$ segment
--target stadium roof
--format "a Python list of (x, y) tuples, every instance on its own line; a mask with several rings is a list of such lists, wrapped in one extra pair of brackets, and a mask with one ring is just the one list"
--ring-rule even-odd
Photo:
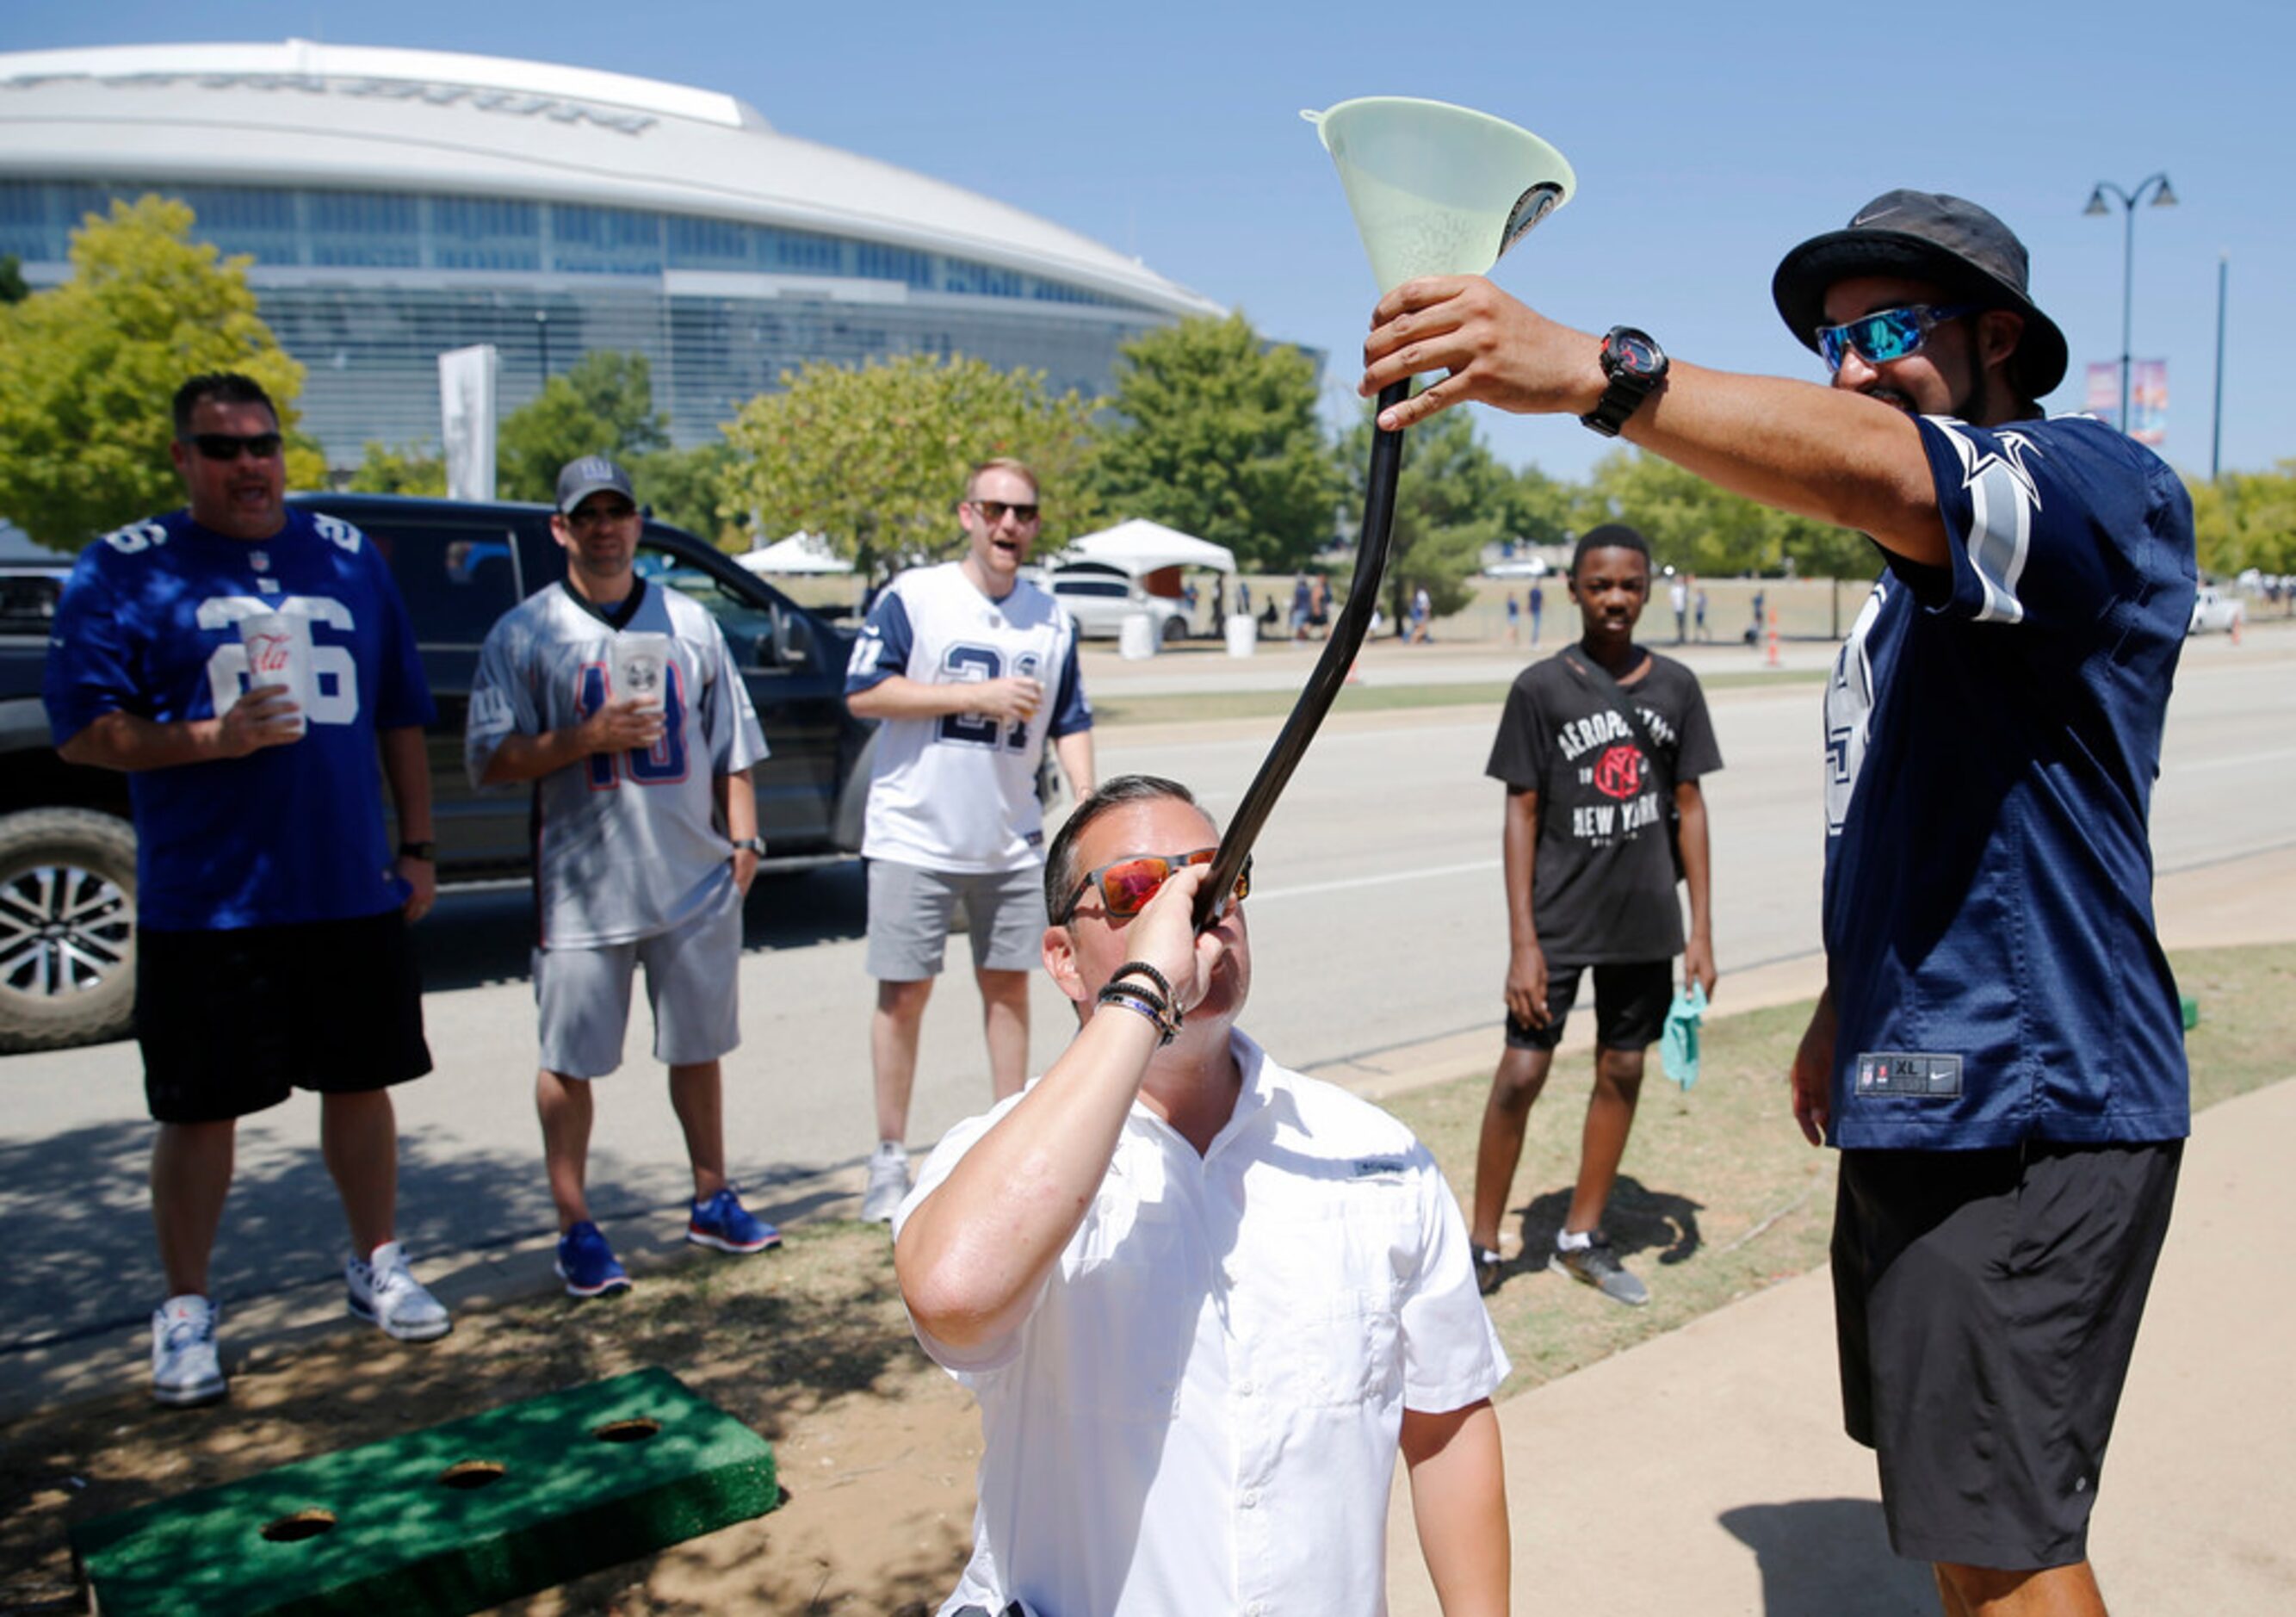
[(413, 190), (648, 209), (853, 235), (1053, 276), (1174, 314), (1221, 313), (1218, 305), (1088, 238), (988, 197), (865, 157), (782, 135), (746, 103), (722, 94), (605, 71), (463, 53), (324, 45), (291, 39), (282, 44), (160, 45), (0, 53), (0, 177)]

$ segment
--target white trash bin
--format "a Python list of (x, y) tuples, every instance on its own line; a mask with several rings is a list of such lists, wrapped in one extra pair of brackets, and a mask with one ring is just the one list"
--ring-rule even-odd
[(1126, 660), (1144, 660), (1154, 657), (1159, 650), (1158, 627), (1155, 620), (1147, 612), (1135, 612), (1125, 616), (1120, 626), (1119, 645), (1120, 656)]
[(1255, 655), (1257, 640), (1257, 621), (1250, 614), (1239, 612), (1228, 615), (1225, 620), (1225, 635), (1226, 653), (1233, 658), (1248, 658)]

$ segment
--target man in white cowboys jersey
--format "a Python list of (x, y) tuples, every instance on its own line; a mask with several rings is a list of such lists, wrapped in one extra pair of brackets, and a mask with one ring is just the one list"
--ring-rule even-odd
[(1833, 1260), (1846, 1429), (1877, 1452), (1885, 1515), (1898, 1554), (1931, 1562), (1948, 1617), (2102, 1617), (2085, 1543), (2102, 1463), (2172, 1202), (2190, 1104), (2177, 991), (2154, 932), (2147, 811), (2196, 577), (2192, 505), (2176, 473), (2147, 449), (2090, 416), (2045, 417), (2038, 404), (2063, 377), (2066, 340), (2028, 294), (2026, 249), (1996, 216), (1960, 198), (1899, 189), (1790, 251), (1774, 275), (1772, 297), (1794, 337), (1824, 358), (1832, 388), (1669, 365), (1648, 335), (1620, 326), (1601, 340), (1550, 323), (1479, 279), (1408, 282), (1382, 300), (1366, 349), (1365, 392), (1415, 372), (1449, 374), (1382, 419), (1391, 429), (1469, 398), (1523, 413), (1569, 413), (1751, 498), (1863, 531), (1877, 544), (1883, 574), (1840, 659), (1825, 701), (1828, 829), (1823, 916), (1829, 982), (1792, 1066), (1792, 1111), (1808, 1139), (1841, 1147)]
[(570, 461), (559, 474), (552, 531), (567, 555), (566, 575), (504, 614), (483, 644), (470, 703), (464, 761), (473, 784), (534, 783), (538, 937), (532, 962), (542, 1047), (537, 1088), (547, 1173), (561, 1228), (556, 1263), (569, 1293), (581, 1298), (628, 1289), (629, 1279), (587, 1206), (585, 1175), (594, 1114), (591, 1084), (620, 1065), (635, 972), (643, 964), (655, 1025), (654, 1055), (668, 1067), (671, 1101), (684, 1131), (694, 1184), (686, 1240), (726, 1253), (751, 1253), (779, 1244), (779, 1234), (745, 1211), (725, 1173), (721, 1058), (738, 1045), (737, 978), (743, 901), (763, 851), (750, 770), (767, 751), (746, 688), (714, 617), (690, 597), (638, 577), (634, 567), (643, 521), (627, 473), (605, 456)]
[(976, 467), (957, 512), (969, 545), (960, 561), (902, 573), (875, 601), (849, 664), (847, 701), (855, 715), (882, 719), (862, 850), (869, 866), (869, 971), (879, 985), (870, 1030), (879, 1144), (871, 1160), (862, 1217), (890, 1222), (909, 1185), (906, 1135), (921, 1023), (958, 899), (966, 907), (996, 1097), (1020, 1091), (1028, 1052), (1028, 981), (1047, 923), (1039, 880), (1045, 853), (1037, 776), (1048, 741), (1079, 801), (1095, 788), (1091, 718), (1078, 668), (1074, 622), (1049, 594), (1019, 578), (1040, 525), (1037, 477), (1021, 462), (997, 458)]
[[(206, 1404), (226, 1395), (209, 1283), (210, 1254), (233, 1175), (236, 1120), (284, 1101), (297, 1087), (321, 1094), (321, 1146), (352, 1232), (346, 1306), (398, 1340), (432, 1340), (448, 1330), (447, 1313), (413, 1276), (394, 1231), (398, 1140), (389, 1087), (429, 1072), (417, 969), (404, 927), (429, 909), (436, 889), (424, 726), (435, 716), (405, 610), (383, 558), (349, 523), (285, 505), (282, 431), (271, 399), (250, 377), (218, 373), (191, 378), (174, 397), (172, 454), (189, 505), (102, 538), (82, 554), (64, 590), (50, 644), (44, 696), (58, 751), (69, 761), (127, 772), (138, 844), (136, 1012), (149, 1110), (159, 1124), (151, 1175), (155, 1231), (169, 1295), (153, 1318), (153, 1396), (165, 1405)], [(250, 678), (240, 621), (262, 613), (300, 621), (290, 637), (308, 650), (312, 677), (300, 705), (286, 683)], [(388, 843), (380, 802), (387, 779), (402, 843)]]

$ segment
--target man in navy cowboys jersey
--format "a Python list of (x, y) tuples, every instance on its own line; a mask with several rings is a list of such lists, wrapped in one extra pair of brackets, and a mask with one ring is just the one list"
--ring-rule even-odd
[(889, 1222), (909, 1186), (906, 1134), (922, 1018), (943, 958), (955, 903), (965, 904), (996, 1096), (1021, 1090), (1028, 1049), (1029, 981), (1047, 922), (1039, 882), (1045, 851), (1037, 772), (1049, 743), (1079, 801), (1094, 790), (1091, 717), (1078, 668), (1075, 623), (1049, 594), (1019, 577), (1039, 530), (1039, 485), (1025, 464), (1000, 458), (975, 468), (957, 512), (968, 543), (961, 560), (903, 572), (875, 600), (849, 663), (846, 700), (855, 715), (884, 720), (878, 735), (862, 852), (868, 864), (868, 970), (879, 986), (870, 1030), (879, 1144), (870, 1161), (862, 1217)]
[[(403, 926), (428, 911), (436, 890), (424, 726), (435, 715), (405, 610), (383, 558), (349, 523), (285, 505), (283, 439), (272, 401), (244, 375), (194, 376), (175, 395), (173, 456), (189, 505), (107, 535), (84, 551), (63, 593), (46, 661), (45, 700), (59, 752), (70, 762), (127, 771), (138, 839), (136, 1025), (156, 1137), (151, 1174), (155, 1229), (169, 1294), (153, 1319), (153, 1395), (165, 1405), (202, 1404), (226, 1396), (208, 1266), (233, 1173), (236, 1119), (283, 1102), (294, 1088), (320, 1093), (322, 1150), (351, 1227), (346, 1306), (398, 1340), (432, 1340), (448, 1330), (448, 1314), (411, 1275), (394, 1230), (398, 1141), (390, 1086), (429, 1072), (417, 970)], [(251, 678), (240, 622), (258, 613), (294, 620), (311, 663), (308, 704), (293, 701), (288, 684)], [(380, 799), (387, 778), (401, 840), (395, 852), (386, 839)]]
[(1886, 567), (1838, 662), (1825, 701), (1828, 831), (1824, 910), (1829, 982), (1792, 1068), (1792, 1107), (1807, 1136), (1841, 1147), (1833, 1259), (1846, 1427), (1877, 1451), (1885, 1512), (1899, 1554), (1931, 1562), (1948, 1613), (2102, 1613), (2086, 1539), (2101, 1465), (2170, 1208), (2190, 1105), (2177, 992), (2154, 932), (2147, 818), (2169, 695), (2196, 587), (2192, 509), (2177, 475), (2143, 447), (2088, 416), (2045, 417), (2037, 404), (2063, 376), (2065, 339), (2028, 294), (2025, 248), (1994, 215), (1957, 197), (1896, 190), (1786, 255), (1772, 289), (1789, 329), (1832, 370), (1832, 389), (1671, 365), (1646, 334), (1620, 326), (1601, 340), (1553, 324), (1477, 278), (1413, 281), (1382, 300), (1366, 348), (1365, 393), (1415, 373), (1449, 373), (1382, 420), (1395, 428), (1471, 398), (1521, 413), (1570, 413), (1746, 497), (1868, 534)]

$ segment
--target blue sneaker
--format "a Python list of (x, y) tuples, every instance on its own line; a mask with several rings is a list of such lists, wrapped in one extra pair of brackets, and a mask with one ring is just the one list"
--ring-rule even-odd
[(584, 1220), (574, 1225), (562, 1235), (558, 1242), (555, 1267), (569, 1295), (585, 1298), (629, 1290), (631, 1283), (625, 1268), (618, 1262), (606, 1238), (594, 1222)]
[(723, 1187), (708, 1201), (693, 1202), (685, 1238), (687, 1242), (732, 1254), (750, 1254), (781, 1244), (781, 1236), (775, 1227), (759, 1220), (745, 1211), (733, 1187)]

